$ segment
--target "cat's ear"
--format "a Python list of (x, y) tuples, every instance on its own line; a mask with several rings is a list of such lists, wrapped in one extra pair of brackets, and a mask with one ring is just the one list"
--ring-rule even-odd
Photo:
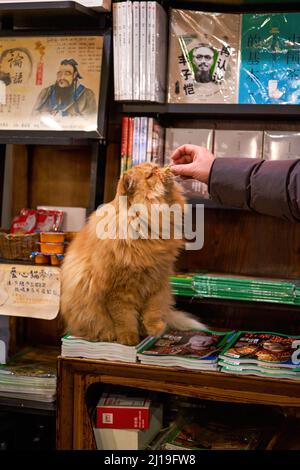
[(121, 191), (121, 193), (125, 195), (127, 194), (131, 194), (134, 192), (135, 186), (135, 181), (133, 176), (127, 173), (124, 173), (120, 181)]

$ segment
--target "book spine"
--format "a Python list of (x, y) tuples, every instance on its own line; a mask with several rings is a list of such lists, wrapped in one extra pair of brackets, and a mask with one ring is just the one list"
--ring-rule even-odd
[(133, 76), (134, 80), (133, 95), (133, 100), (140, 100), (140, 11), (139, 2), (135, 1), (133, 3)]
[(151, 76), (152, 56), (151, 57), (152, 52), (151, 45), (153, 28), (152, 25), (152, 16), (153, 4), (156, 3), (152, 1), (148, 1), (146, 5), (147, 11), (147, 26), (146, 49), (146, 83), (145, 96), (147, 101), (151, 101)]
[(131, 408), (129, 407), (127, 408), (107, 406), (97, 406), (96, 411), (96, 427), (99, 428), (124, 429), (148, 429), (149, 427), (150, 408)]
[(128, 128), (128, 139), (127, 158), (127, 169), (128, 169), (132, 168), (133, 164), (133, 145), (134, 125), (134, 118), (130, 117), (129, 119)]
[(119, 32), (118, 30), (119, 26), (118, 11), (118, 7), (116, 3), (114, 3), (113, 6), (113, 50), (114, 58), (113, 56), (114, 72), (114, 94), (115, 100), (119, 100), (120, 98), (119, 87), (119, 49), (118, 36)]
[(127, 0), (126, 5), (126, 20), (127, 24), (126, 31), (126, 73), (125, 78), (126, 76), (126, 100), (132, 100), (133, 96), (133, 87), (132, 64), (133, 60), (132, 39), (132, 14), (133, 16), (132, 9), (132, 2)]
[(119, 5), (120, 17), (121, 39), (121, 45), (119, 57), (120, 61), (120, 100), (126, 100), (126, 87), (127, 77), (126, 75), (127, 59), (127, 7), (126, 2), (121, 2), (116, 5)]
[(147, 37), (147, 13), (146, 2), (142, 1), (140, 4), (140, 100), (145, 101), (146, 99), (146, 59)]
[(165, 131), (165, 141), (164, 156), (164, 160), (165, 164), (169, 164), (171, 163), (171, 159), (170, 158), (172, 153), (174, 149), (173, 138), (173, 129), (171, 128), (166, 128)]
[(149, 46), (149, 72), (148, 70), (150, 87), (149, 88), (149, 101), (155, 101), (155, 73), (156, 59), (155, 55), (156, 51), (156, 25), (157, 7), (157, 3), (154, 1), (149, 1), (149, 12), (148, 25), (150, 32), (149, 37), (150, 35)]
[(118, 100), (122, 100), (123, 98), (123, 78), (124, 74), (123, 65), (123, 56), (122, 37), (122, 33), (123, 29), (122, 24), (122, 3), (115, 3), (116, 7), (117, 15), (116, 13), (117, 21), (117, 51), (118, 65), (117, 63), (118, 71)]
[(129, 122), (129, 118), (127, 117), (122, 117), (122, 123), (121, 140), (120, 171), (121, 176), (126, 170), (127, 168), (127, 156), (128, 140)]
[(164, 128), (155, 120), (153, 124), (153, 130), (152, 151), (152, 162), (160, 166), (163, 166), (164, 160)]
[(153, 118), (149, 116), (148, 121), (147, 140), (146, 162), (151, 162), (152, 150), (152, 142), (153, 124)]
[(138, 165), (139, 161), (139, 151), (140, 131), (140, 119), (139, 117), (135, 117), (134, 120), (134, 125), (133, 144), (133, 159), (132, 166)]
[(147, 117), (142, 117), (141, 119), (140, 132), (140, 148), (139, 163), (143, 163), (146, 162), (147, 156), (147, 143), (148, 119)]

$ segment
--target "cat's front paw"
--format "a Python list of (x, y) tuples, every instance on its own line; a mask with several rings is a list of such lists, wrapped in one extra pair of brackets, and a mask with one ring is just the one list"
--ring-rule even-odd
[(144, 325), (146, 329), (147, 334), (150, 336), (159, 336), (163, 334), (165, 330), (167, 325), (166, 324), (163, 320), (155, 320), (157, 321), (145, 322), (144, 321)]
[(137, 332), (123, 332), (125, 333), (121, 333), (117, 334), (117, 342), (122, 344), (131, 346), (136, 345), (138, 344), (140, 340), (139, 335)]
[(114, 342), (116, 339), (116, 334), (114, 330), (110, 331), (108, 331), (102, 332), (100, 338), (99, 336), (98, 341), (105, 342)]

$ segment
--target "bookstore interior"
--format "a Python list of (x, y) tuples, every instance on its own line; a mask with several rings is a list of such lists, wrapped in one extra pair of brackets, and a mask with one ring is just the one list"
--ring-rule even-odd
[(0, 450), (186, 451), (209, 450), (300, 450), (300, 34), (300, 6), (298, 0), (116, 0), (0, 0), (0, 152)]

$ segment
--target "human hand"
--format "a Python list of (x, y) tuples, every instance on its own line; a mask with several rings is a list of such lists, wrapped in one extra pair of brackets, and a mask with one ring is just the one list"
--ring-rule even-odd
[(214, 161), (215, 157), (209, 150), (204, 147), (188, 144), (186, 144), (177, 148), (171, 156), (171, 170), (174, 175), (195, 179), (207, 184), (211, 168)]

